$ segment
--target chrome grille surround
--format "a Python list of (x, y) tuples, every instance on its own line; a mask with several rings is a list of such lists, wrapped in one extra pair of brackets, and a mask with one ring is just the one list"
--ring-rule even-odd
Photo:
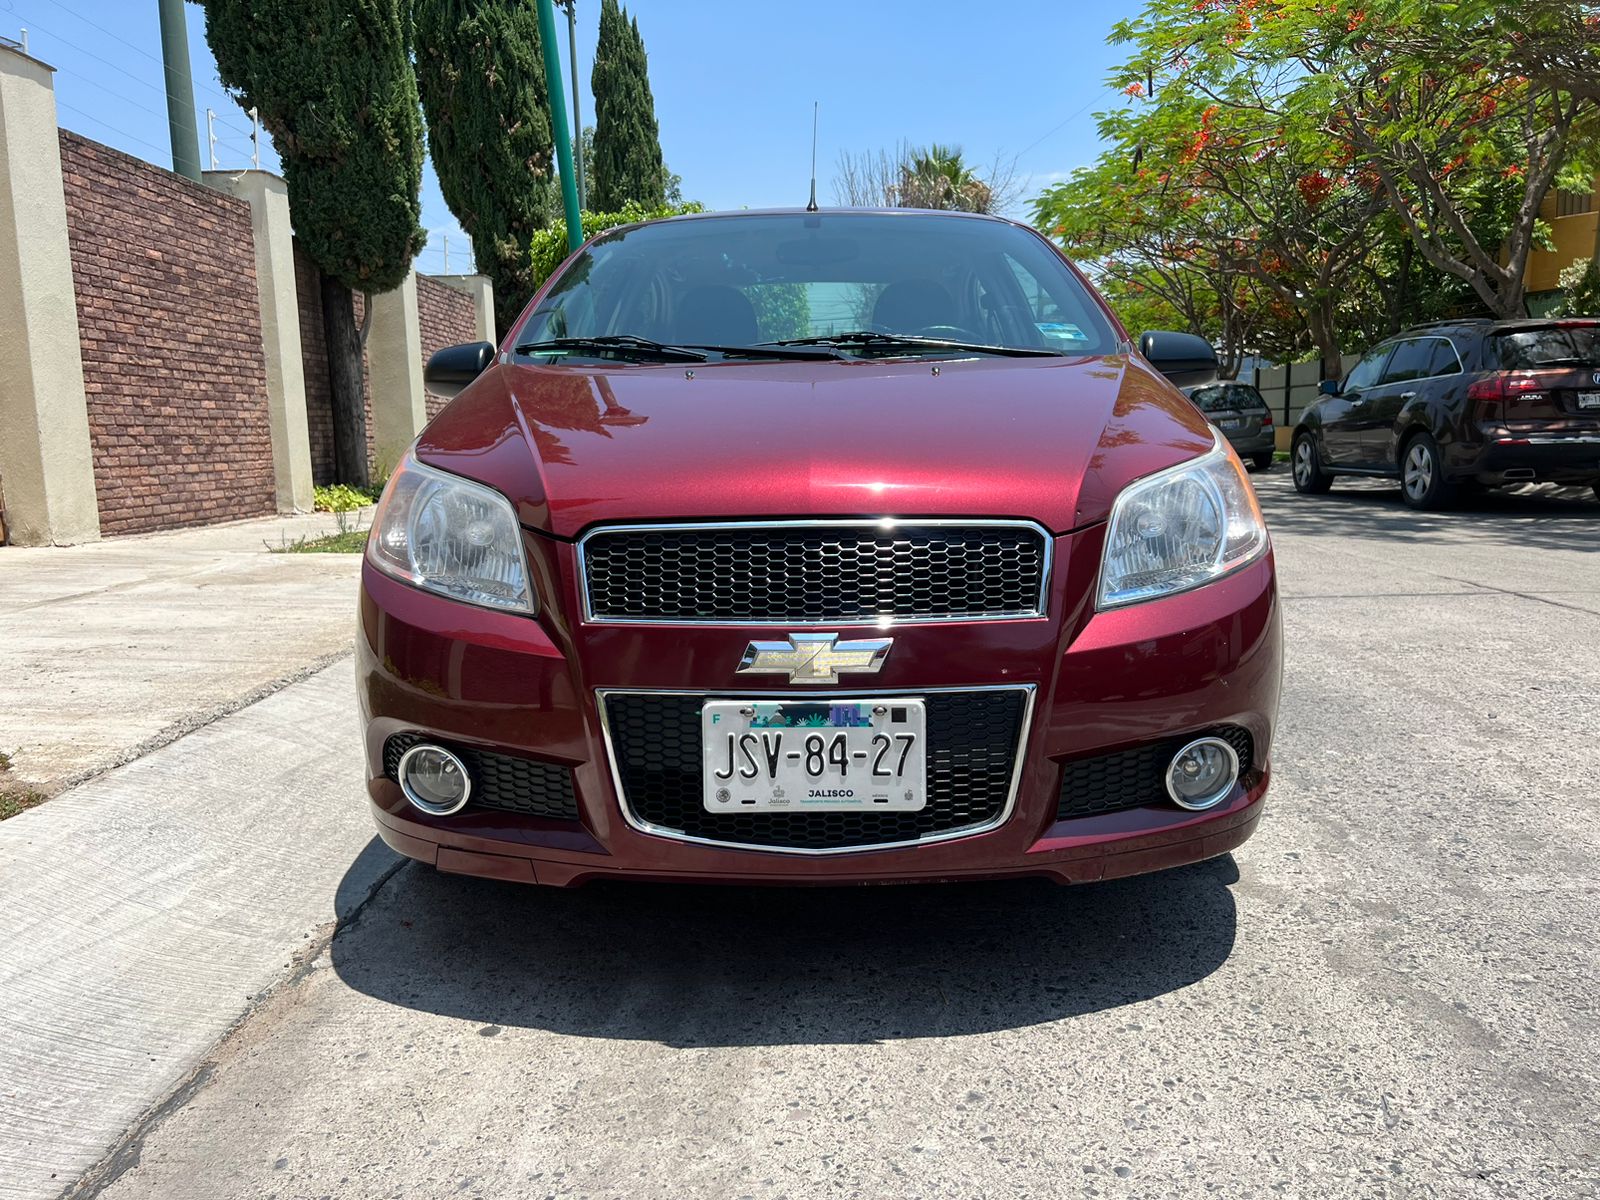
[[(691, 689), (676, 690), (617, 688), (599, 688), (595, 693), (612, 785), (625, 822), (636, 831), (676, 841), (720, 848), (806, 856), (834, 856), (919, 846), (991, 832), (1003, 826), (1015, 810), (1027, 748), (1031, 737), (1037, 684), (1009, 684), (902, 689), (860, 690), (842, 695), (834, 690), (786, 693), (767, 691), (752, 692)], [(611, 726), (608, 702), (609, 697), (660, 697), (716, 699), (782, 700), (876, 698), (896, 695), (914, 697), (942, 694), (969, 694), (979, 692), (1007, 692), (1020, 694), (1023, 702), (1007, 792), (998, 813), (988, 821), (932, 833), (915, 839), (821, 848), (794, 847), (768, 843), (746, 843), (692, 835), (684, 831), (654, 824), (639, 817), (629, 802)]]
[[(1045, 615), (1053, 545), (1051, 533), (1037, 522), (1015, 519), (886, 518), (787, 520), (601, 525), (583, 534), (575, 545), (583, 619), (589, 623), (797, 627), (1036, 619)], [(596, 583), (594, 572), (616, 570), (603, 538), (655, 539), (654, 555), (726, 560), (718, 565), (752, 573), (749, 563), (753, 546), (781, 562), (782, 569), (765, 572), (781, 591), (854, 589), (854, 602), (838, 594), (834, 611), (821, 611), (830, 597), (801, 598), (798, 611), (766, 612), (758, 601), (744, 599), (745, 611), (732, 613), (727, 602), (693, 607), (722, 607), (725, 612), (642, 612), (643, 604), (616, 604), (607, 593), (626, 584)], [(942, 586), (949, 592), (1000, 591), (1002, 604), (955, 609), (933, 603), (901, 603), (905, 593)], [(700, 572), (678, 574), (698, 594), (717, 588), (738, 598), (737, 583)], [(948, 563), (953, 554), (979, 561), (945, 568), (943, 580), (933, 580), (936, 553)], [(847, 556), (861, 563), (848, 583), (842, 566)], [(808, 564), (806, 554), (833, 555), (833, 562)], [(881, 602), (869, 607), (868, 599), (890, 597), (889, 612)], [(703, 545), (688, 545), (696, 534), (707, 534)], [(993, 579), (996, 561), (1009, 577)], [(813, 552), (806, 547), (807, 540), (828, 548)], [(773, 535), (771, 545), (759, 541), (764, 530)], [(737, 562), (742, 541), (746, 562)], [(651, 586), (659, 591), (662, 585), (653, 575)], [(974, 535), (963, 544), (961, 531)], [(874, 542), (870, 555), (861, 547)], [(659, 562), (649, 566), (658, 575)]]

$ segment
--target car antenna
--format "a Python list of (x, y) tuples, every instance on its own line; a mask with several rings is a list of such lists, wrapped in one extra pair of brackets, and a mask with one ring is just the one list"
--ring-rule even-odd
[(817, 134), (818, 124), (819, 101), (814, 101), (813, 140), (811, 162), (810, 195), (806, 209), (807, 213), (815, 213), (819, 211), (817, 200), (816, 167)]

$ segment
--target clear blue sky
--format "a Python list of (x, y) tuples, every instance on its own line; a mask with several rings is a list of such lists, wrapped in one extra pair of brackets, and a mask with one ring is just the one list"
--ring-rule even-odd
[[(1102, 83), (1118, 55), (1104, 44), (1111, 23), (1138, 10), (1137, 0), (1110, 0), (1098, 5), (1022, 0), (977, 4), (940, 0), (817, 0), (799, 4), (729, 0), (635, 0), (629, 6), (645, 38), (665, 160), (682, 177), (685, 196), (715, 208), (801, 204), (806, 197), (813, 98), (822, 102), (818, 163), (820, 198), (829, 204), (834, 163), (841, 150), (863, 151), (934, 140), (961, 145), (974, 163), (1015, 158), (1025, 197), (1097, 154), (1093, 114), (1121, 100)], [(59, 121), (69, 129), (170, 167), (156, 0), (0, 0), (0, 34), (14, 38), (26, 26), (32, 54), (55, 67)], [(203, 11), (187, 5), (203, 166), (207, 161), (205, 109), (216, 109), (220, 167), (249, 165), (249, 119), (222, 91), (203, 34)], [(440, 195), (430, 167), (423, 188), (423, 223), (431, 235), (418, 269), (442, 271), (445, 233), (449, 233), (451, 270), (463, 270), (467, 242)], [(580, 77), (586, 123), (594, 122), (588, 84), (600, 0), (578, 0)], [(264, 145), (262, 166), (275, 170), (277, 157)], [(558, 13), (566, 72), (565, 19)]]

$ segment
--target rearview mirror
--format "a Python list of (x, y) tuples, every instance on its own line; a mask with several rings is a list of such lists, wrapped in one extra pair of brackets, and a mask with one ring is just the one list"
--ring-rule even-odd
[(1320, 382), (1318, 390), (1320, 395), (1327, 396), (1337, 396), (1341, 394), (1341, 382), (1336, 379), (1325, 379)]
[(1147, 331), (1139, 336), (1139, 352), (1158, 371), (1176, 385), (1185, 386), (1211, 382), (1216, 378), (1218, 366), (1215, 350), (1206, 339), (1193, 334), (1167, 331)]
[(496, 353), (495, 345), (486, 341), (450, 346), (440, 349), (429, 358), (424, 369), (424, 383), (427, 390), (440, 397), (453, 398), (492, 364)]

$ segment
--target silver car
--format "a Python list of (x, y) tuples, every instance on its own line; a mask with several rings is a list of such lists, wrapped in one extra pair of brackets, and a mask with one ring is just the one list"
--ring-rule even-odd
[(1219, 382), (1182, 388), (1183, 392), (1226, 437), (1240, 457), (1258, 471), (1267, 471), (1271, 466), (1276, 445), (1274, 421), (1266, 402), (1254, 386), (1234, 381)]

